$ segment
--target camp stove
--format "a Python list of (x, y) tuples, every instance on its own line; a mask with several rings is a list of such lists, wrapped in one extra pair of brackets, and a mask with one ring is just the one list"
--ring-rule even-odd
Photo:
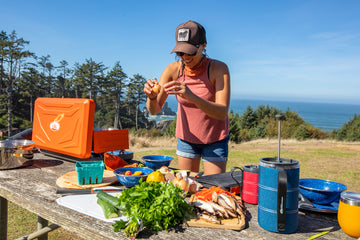
[(74, 161), (95, 160), (103, 157), (103, 153), (111, 151), (122, 151), (129, 148), (129, 144), (128, 129), (94, 129), (94, 123), (95, 103), (92, 99), (74, 98), (40, 98), (36, 99), (35, 103), (34, 118), (33, 122), (32, 139), (35, 143), (34, 145), (41, 150), (44, 154), (65, 160)]

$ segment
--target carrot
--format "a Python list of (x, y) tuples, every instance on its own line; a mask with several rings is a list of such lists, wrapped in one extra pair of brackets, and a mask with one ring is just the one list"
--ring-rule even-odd
[(223, 193), (232, 194), (227, 191), (223, 189), (219, 186), (213, 186), (209, 188), (203, 188), (199, 190), (201, 191), (196, 192), (195, 195), (198, 199), (205, 201), (209, 201), (213, 198), (212, 197), (213, 192), (217, 192), (215, 193), (219, 194)]

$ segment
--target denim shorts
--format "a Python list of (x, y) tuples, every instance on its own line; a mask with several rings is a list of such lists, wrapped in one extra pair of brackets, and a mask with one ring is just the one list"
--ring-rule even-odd
[(176, 154), (179, 156), (189, 158), (199, 158), (201, 157), (203, 161), (216, 162), (222, 162), (227, 161), (228, 155), (228, 148), (229, 136), (228, 136), (224, 139), (213, 143), (207, 144), (196, 144), (188, 142), (178, 138), (177, 141), (177, 149)]

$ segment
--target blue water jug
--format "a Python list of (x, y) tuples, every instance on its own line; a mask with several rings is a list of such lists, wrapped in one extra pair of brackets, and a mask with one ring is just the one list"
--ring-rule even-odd
[(298, 161), (291, 159), (273, 157), (275, 158), (261, 158), (259, 166), (258, 214), (258, 221), (260, 226), (266, 230), (279, 233), (292, 233), (296, 231), (298, 226), (298, 207), (299, 185), (299, 165)]

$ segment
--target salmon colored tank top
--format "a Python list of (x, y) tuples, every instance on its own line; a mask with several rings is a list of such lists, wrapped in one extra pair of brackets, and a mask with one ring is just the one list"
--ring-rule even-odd
[[(176, 131), (176, 137), (191, 143), (200, 144), (206, 144), (215, 142), (223, 139), (229, 135), (229, 119), (227, 116), (225, 120), (219, 120), (208, 116), (194, 104), (183, 98), (177, 96), (178, 104)], [(210, 81), (208, 75), (209, 71), (208, 71), (211, 59), (207, 59), (206, 70), (201, 75), (194, 77), (186, 76), (182, 69), (180, 69), (178, 81), (183, 81), (193, 93), (202, 98), (209, 101), (215, 102), (215, 86)]]

